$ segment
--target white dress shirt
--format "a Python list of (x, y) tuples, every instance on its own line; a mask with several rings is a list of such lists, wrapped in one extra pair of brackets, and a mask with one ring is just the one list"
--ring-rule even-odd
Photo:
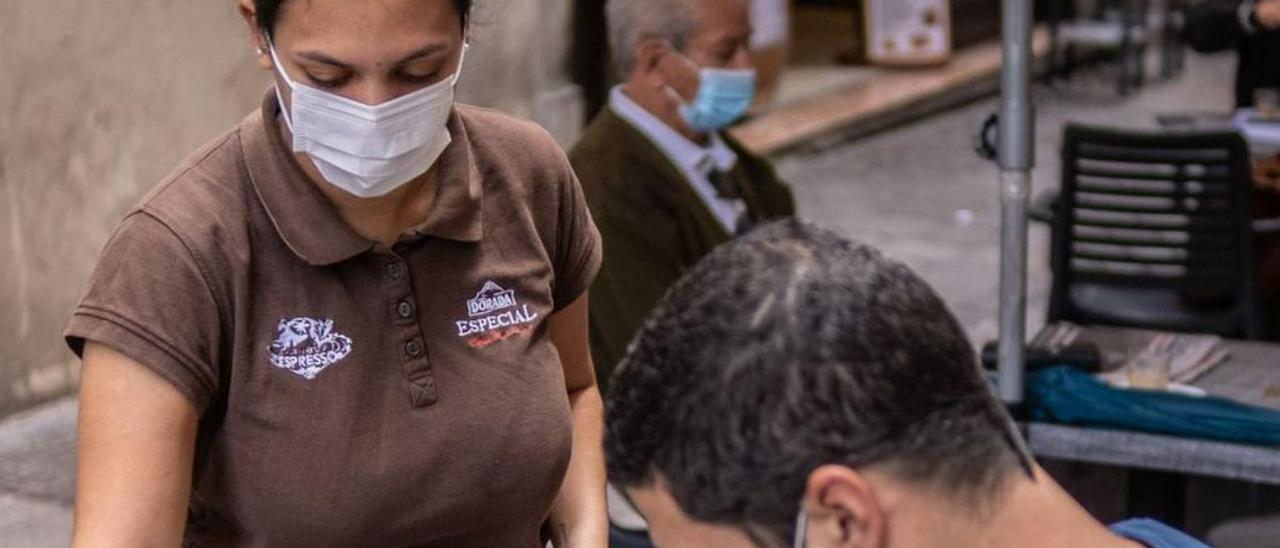
[(726, 144), (716, 131), (709, 134), (709, 145), (704, 147), (686, 138), (632, 100), (617, 86), (611, 90), (609, 108), (648, 138), (684, 176), (686, 181), (701, 199), (711, 213), (731, 236), (735, 233), (739, 220), (746, 212), (746, 204), (740, 199), (726, 199), (720, 197), (707, 175), (714, 169), (727, 174), (738, 162), (737, 154)]

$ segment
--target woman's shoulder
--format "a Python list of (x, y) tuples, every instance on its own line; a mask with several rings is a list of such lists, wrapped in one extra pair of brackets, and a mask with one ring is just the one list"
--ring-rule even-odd
[(496, 109), (458, 103), (454, 108), (466, 125), (469, 133), (477, 135), (502, 139), (527, 140), (548, 141), (554, 145), (554, 140), (548, 132), (535, 122), (520, 118)]
[(465, 136), (475, 168), (481, 175), (486, 194), (503, 197), (497, 201), (511, 205), (520, 204), (534, 211), (555, 211), (556, 204), (566, 192), (576, 192), (577, 180), (565, 154), (550, 133), (535, 123), (487, 108), (459, 105), (456, 109), (465, 129)]
[(544, 168), (561, 169), (566, 162), (564, 152), (549, 132), (538, 124), (492, 109), (460, 104), (455, 108), (464, 125), (472, 149), (477, 155), (477, 160), (497, 162), (518, 162), (534, 168)]
[(230, 237), (243, 231), (234, 228), (246, 224), (249, 213), (245, 197), (249, 182), (244, 166), (243, 150), (240, 139), (243, 124), (216, 137), (185, 158), (138, 202), (129, 215), (143, 213), (156, 220), (186, 244), (193, 252), (215, 250)]

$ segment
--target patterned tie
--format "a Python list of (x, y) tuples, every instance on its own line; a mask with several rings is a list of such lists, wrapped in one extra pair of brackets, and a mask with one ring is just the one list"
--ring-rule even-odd
[(708, 172), (707, 177), (713, 188), (716, 190), (718, 197), (727, 200), (736, 200), (741, 199), (740, 193), (732, 178), (728, 172), (722, 171), (713, 166)]
[(738, 183), (737, 178), (730, 172), (726, 172), (713, 167), (707, 174), (708, 181), (716, 191), (718, 197), (725, 200), (734, 201), (739, 205), (740, 212), (735, 224), (733, 235), (738, 236), (745, 234), (753, 228), (755, 224), (748, 211), (742, 198), (741, 188)]

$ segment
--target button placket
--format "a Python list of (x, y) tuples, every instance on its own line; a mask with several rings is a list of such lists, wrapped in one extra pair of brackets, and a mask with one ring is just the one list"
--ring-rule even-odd
[(400, 254), (396, 253), (384, 266), (387, 281), (388, 309), (399, 345), (396, 350), (400, 357), (411, 404), (417, 407), (433, 405), (438, 399), (437, 389), (432, 372), (426, 341), (419, 319), (417, 301), (412, 282), (412, 271)]
[(396, 315), (399, 320), (410, 320), (414, 318), (416, 308), (409, 299), (404, 299), (399, 302), (396, 307)]
[(405, 353), (410, 359), (422, 357), (423, 352), (423, 348), (421, 340), (417, 338), (414, 339), (405, 344)]

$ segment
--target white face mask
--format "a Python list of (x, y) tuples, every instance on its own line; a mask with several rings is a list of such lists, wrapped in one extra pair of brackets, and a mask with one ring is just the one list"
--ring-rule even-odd
[(464, 44), (457, 71), (449, 78), (425, 88), (374, 106), (370, 106), (323, 90), (297, 83), (286, 74), (278, 58), (273, 44), (268, 40), (271, 56), (277, 71), (292, 91), (291, 109), (286, 107), (278, 87), (276, 92), (286, 123), (292, 133), (292, 151), (307, 154), (326, 181), (355, 196), (369, 198), (384, 196), (426, 172), (452, 141), (446, 126), (454, 101), (454, 87), (460, 74), (468, 45)]

